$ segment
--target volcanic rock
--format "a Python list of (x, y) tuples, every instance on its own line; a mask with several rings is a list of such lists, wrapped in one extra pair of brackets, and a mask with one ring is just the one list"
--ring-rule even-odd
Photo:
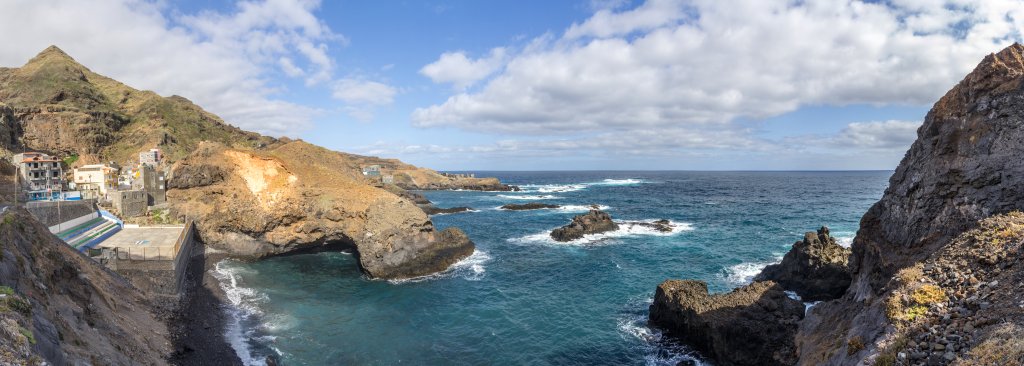
[(371, 278), (402, 278), (420, 276), (444, 270), (453, 263), (473, 253), (474, 245), (456, 227), (437, 233), (428, 217), (418, 206), (383, 189), (367, 185), (358, 169), (342, 169), (350, 164), (343, 155), (300, 141), (294, 141), (263, 151), (251, 151), (232, 149), (213, 143), (204, 143), (189, 157), (175, 164), (169, 178), (168, 199), (174, 212), (195, 220), (201, 237), (206, 244), (238, 256), (262, 257), (299, 250), (323, 250), (352, 247), (357, 250), (361, 269)]
[(500, 207), (501, 209), (508, 210), (512, 210), (516, 211), (523, 210), (552, 209), (561, 207), (559, 205), (542, 203), (534, 202), (529, 203), (521, 204), (507, 204)]
[(755, 277), (755, 281), (771, 280), (776, 282), (788, 290), (794, 291), (806, 301), (818, 301), (835, 299), (841, 296), (849, 286), (851, 277), (847, 264), (850, 250), (837, 244), (834, 237), (829, 235), (829, 229), (823, 226), (816, 232), (807, 232), (803, 240), (796, 242), (784, 257), (781, 263), (767, 266)]
[(711, 356), (721, 365), (791, 365), (795, 363), (797, 354), (793, 339), (804, 313), (804, 304), (788, 297), (782, 287), (771, 281), (755, 282), (725, 294), (709, 295), (706, 282), (693, 280), (667, 280), (658, 286), (653, 303), (650, 307), (650, 323), (667, 329), (670, 335), (676, 336), (703, 353)]
[(421, 208), (426, 214), (430, 215), (443, 214), (447, 214), (463, 212), (471, 211), (473, 208), (462, 206), (458, 207), (446, 208), (441, 208), (431, 205), (420, 206)]
[[(798, 335), (802, 364), (811, 365), (823, 364), (846, 365), (861, 364), (865, 357), (886, 351), (882, 342), (892, 322), (886, 315), (893, 289), (889, 285), (895, 275), (904, 269), (913, 267), (944, 248), (958, 235), (978, 225), (979, 220), (997, 214), (1024, 209), (1024, 158), (1024, 73), (1024, 46), (1014, 44), (999, 52), (988, 55), (975, 69), (936, 103), (926, 116), (916, 139), (893, 174), (884, 195), (862, 218), (849, 263), (854, 276), (847, 293), (837, 301), (826, 302), (812, 308)], [(982, 281), (967, 265), (950, 274), (961, 281)], [(863, 338), (864, 351), (856, 351), (843, 339)], [(987, 300), (964, 299), (966, 307), (980, 306)], [(918, 313), (928, 310), (922, 305), (915, 305)], [(971, 326), (978, 329), (978, 319), (972, 319)], [(1015, 264), (1012, 271), (1021, 271)], [(945, 363), (936, 359), (927, 362)]]
[(575, 216), (570, 224), (554, 230), (550, 234), (555, 241), (565, 242), (582, 238), (586, 234), (593, 234), (617, 230), (618, 226), (611, 218), (608, 214), (600, 210), (592, 209), (586, 214)]

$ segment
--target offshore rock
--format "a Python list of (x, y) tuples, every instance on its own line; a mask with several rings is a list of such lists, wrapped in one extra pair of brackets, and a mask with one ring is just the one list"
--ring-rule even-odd
[(436, 231), (428, 217), (416, 204), (380, 188), (367, 185), (359, 169), (342, 155), (301, 141), (293, 141), (262, 151), (236, 150), (212, 143), (204, 143), (190, 156), (174, 165), (169, 180), (168, 200), (176, 213), (196, 220), (200, 235), (206, 244), (238, 256), (257, 258), (300, 250), (324, 250), (354, 246), (358, 254), (361, 269), (371, 278), (402, 278), (419, 276), (441, 271), (473, 252), (473, 243), (458, 229), (450, 228), (442, 232)]
[(667, 280), (658, 286), (653, 303), (650, 307), (650, 323), (668, 330), (671, 335), (679, 338), (703, 353), (711, 356), (721, 365), (793, 365), (796, 361), (797, 353), (793, 339), (804, 313), (804, 304), (788, 297), (782, 287), (771, 281), (756, 282), (724, 294), (709, 295), (706, 282), (693, 280)]
[(471, 211), (473, 208), (462, 206), (458, 207), (446, 208), (440, 208), (433, 205), (426, 205), (420, 207), (427, 215), (447, 214), (465, 212)]
[(804, 301), (819, 301), (835, 299), (843, 295), (851, 282), (851, 275), (847, 266), (850, 250), (839, 245), (829, 233), (829, 229), (823, 226), (816, 232), (806, 232), (803, 240), (796, 242), (784, 257), (781, 263), (767, 266), (755, 277), (755, 281), (771, 280), (778, 283), (788, 290), (795, 291)]
[(559, 208), (559, 205), (542, 203), (534, 202), (529, 203), (521, 204), (507, 204), (500, 207), (501, 209), (508, 210), (518, 211), (525, 210), (550, 209)]
[(550, 234), (555, 241), (565, 242), (582, 238), (585, 234), (593, 234), (617, 230), (618, 226), (607, 213), (596, 209), (592, 209), (586, 214), (575, 216), (570, 224), (554, 230)]

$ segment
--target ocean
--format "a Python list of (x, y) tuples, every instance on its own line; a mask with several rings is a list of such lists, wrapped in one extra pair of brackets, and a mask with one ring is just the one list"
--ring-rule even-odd
[[(216, 264), (216, 273), (235, 308), (227, 336), (247, 364), (261, 364), (269, 353), (286, 365), (674, 365), (683, 360), (701, 361), (700, 356), (645, 324), (656, 285), (667, 279), (699, 279), (707, 282), (711, 292), (723, 292), (746, 283), (765, 265), (778, 261), (803, 234), (826, 224), (843, 245), (850, 245), (863, 213), (880, 198), (892, 171), (822, 172), (473, 172), (480, 176), (496, 176), (504, 182), (521, 186), (523, 192), (432, 191), (423, 193), (439, 207), (469, 206), (473, 211), (432, 217), (437, 228), (455, 226), (464, 230), (478, 246), (474, 254), (443, 273), (405, 281), (370, 280), (362, 276), (352, 254), (336, 252), (277, 257), (253, 263), (226, 260)], [(621, 230), (564, 244), (552, 241), (547, 234), (596, 203), (618, 221), (670, 220), (676, 227), (670, 234), (625, 224)], [(554, 203), (563, 208), (516, 212), (497, 209), (503, 204), (529, 202)]]

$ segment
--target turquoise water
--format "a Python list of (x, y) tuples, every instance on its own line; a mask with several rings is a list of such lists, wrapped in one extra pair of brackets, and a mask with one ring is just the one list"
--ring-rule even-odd
[[(698, 356), (646, 326), (647, 309), (657, 284), (668, 278), (694, 278), (707, 281), (712, 291), (725, 291), (746, 282), (765, 265), (777, 261), (802, 234), (827, 223), (842, 243), (852, 240), (861, 215), (880, 197), (892, 172), (475, 172), (525, 187), (523, 192), (424, 192), (439, 207), (470, 206), (477, 211), (433, 217), (436, 227), (460, 226), (475, 241), (478, 251), (443, 274), (402, 282), (368, 280), (360, 274), (354, 257), (344, 253), (323, 253), (280, 257), (253, 263), (225, 261), (218, 264), (218, 276), (239, 310), (228, 334), (246, 362), (259, 365), (268, 354), (289, 365), (331, 365), (460, 364), (483, 365), (669, 365)], [(670, 235), (634, 228), (566, 244), (549, 241), (547, 233), (585, 211), (588, 204), (604, 205), (614, 219), (628, 221), (668, 219), (677, 225)], [(505, 203), (545, 202), (574, 206), (565, 209), (513, 212), (495, 209)]]

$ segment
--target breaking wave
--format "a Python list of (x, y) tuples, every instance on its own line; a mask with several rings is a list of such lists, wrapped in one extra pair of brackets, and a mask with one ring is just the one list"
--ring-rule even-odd
[(754, 277), (758, 274), (767, 266), (781, 262), (783, 256), (777, 256), (774, 261), (768, 262), (746, 262), (731, 266), (725, 269), (719, 276), (722, 277), (728, 284), (736, 286), (742, 286), (751, 283)]
[[(230, 260), (223, 260), (214, 265), (213, 276), (218, 280), (219, 284), (231, 306), (225, 308), (229, 319), (224, 334), (225, 338), (245, 365), (266, 365), (266, 355), (261, 356), (254, 346), (254, 342), (261, 341), (272, 341), (273, 336), (260, 334), (260, 319), (263, 313), (259, 306), (269, 301), (267, 295), (240, 284), (241, 276), (245, 270), (225, 264)], [(274, 319), (267, 325), (279, 328), (284, 327), (289, 323), (287, 319)]]
[(490, 261), (492, 257), (484, 251), (477, 249), (469, 256), (452, 265), (444, 271), (438, 273), (405, 279), (391, 280), (387, 282), (394, 284), (414, 283), (437, 279), (461, 277), (461, 278), (472, 281), (479, 281), (484, 277), (486, 270), (484, 264)]

